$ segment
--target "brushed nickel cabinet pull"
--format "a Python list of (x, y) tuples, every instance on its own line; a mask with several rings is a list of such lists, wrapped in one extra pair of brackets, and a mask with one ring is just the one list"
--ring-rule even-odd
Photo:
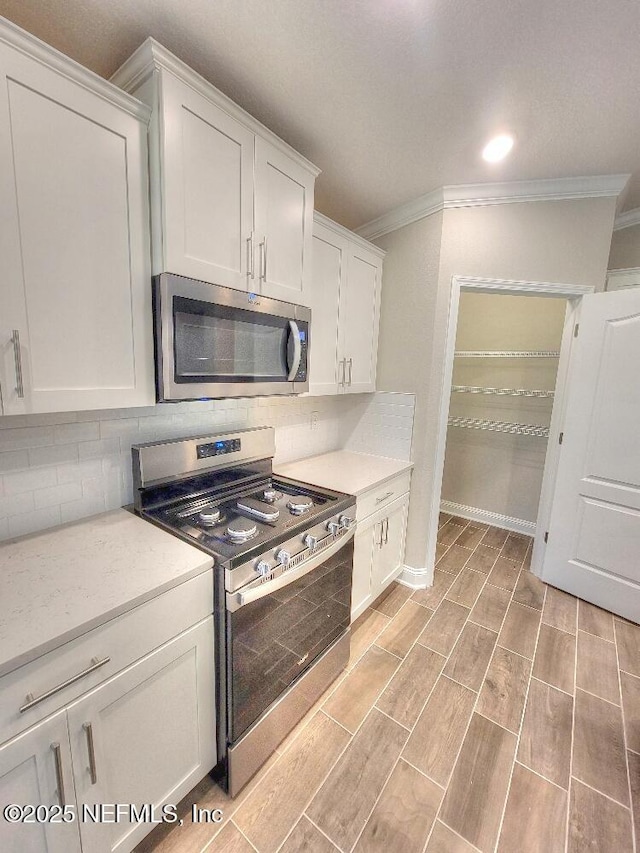
[(353, 359), (349, 357), (348, 361), (349, 365), (349, 373), (348, 386), (352, 386), (352, 377)]
[(378, 504), (386, 500), (393, 495), (393, 491), (390, 491), (377, 498), (376, 499), (376, 504)]
[(22, 366), (20, 343), (20, 337), (19, 330), (15, 329), (12, 332), (12, 340), (14, 352), (14, 357), (16, 380), (16, 390), (18, 398), (24, 398), (24, 388)]
[(54, 754), (55, 768), (59, 805), (63, 807), (66, 805), (61, 752), (60, 744), (56, 742), (51, 744), (51, 748)]
[(89, 770), (92, 785), (95, 785), (97, 781), (97, 775), (96, 764), (95, 749), (92, 725), (91, 723), (84, 723), (83, 726), (86, 734), (89, 763)]
[(247, 247), (247, 276), (252, 279), (256, 278), (255, 277), (254, 259), (253, 236), (253, 232), (251, 236), (246, 239)]
[(19, 712), (23, 713), (74, 683), (110, 662), (110, 656), (100, 660), (94, 657), (89, 667), (81, 672), (37, 697), (30, 693), (26, 697), (26, 703), (19, 708)]

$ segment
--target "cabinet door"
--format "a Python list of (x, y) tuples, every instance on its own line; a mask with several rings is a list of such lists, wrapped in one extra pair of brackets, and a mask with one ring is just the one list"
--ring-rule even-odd
[[(216, 763), (215, 733), (213, 638), (213, 616), (208, 618), (150, 654), (69, 707), (68, 715), (76, 790), (78, 803), (92, 807), (101, 803), (153, 804), (159, 809), (163, 803), (177, 803)], [(85, 820), (80, 826), (83, 848), (94, 853), (116, 850), (127, 853), (154, 827), (152, 823), (132, 823), (124, 820), (119, 823), (95, 823)]]
[(342, 290), (340, 308), (340, 331), (341, 337), (340, 358), (347, 358), (346, 371), (345, 390), (350, 393), (375, 392), (381, 274), (382, 261), (379, 257), (356, 245), (352, 245), (349, 255), (346, 287)]
[(401, 505), (382, 520), (380, 534), (374, 546), (372, 577), (372, 594), (375, 599), (396, 578), (403, 563), (408, 503), (406, 499)]
[(154, 401), (147, 164), (147, 127), (143, 121), (76, 82), (4, 44), (0, 48), (0, 219), (0, 264), (4, 273), (0, 304), (0, 380), (5, 414), (151, 405)]
[(164, 234), (164, 267), (153, 272), (170, 272), (241, 290), (248, 290), (248, 259), (252, 249), (254, 134), (190, 87), (165, 71), (160, 78), (160, 104), (163, 162), (162, 167)]
[(255, 161), (255, 229), (258, 253), (256, 262), (261, 294), (280, 300), (310, 306), (314, 181), (314, 176), (265, 140), (256, 136)]
[[(75, 809), (75, 797), (72, 775), (66, 713), (62, 710), (0, 747), (0, 803), (3, 807), (9, 804), (55, 806), (67, 805)], [(9, 823), (0, 815), (0, 850), (7, 853), (80, 853), (80, 842), (77, 817), (72, 823)]]
[(351, 617), (353, 622), (362, 613), (373, 599), (372, 592), (372, 564), (374, 557), (374, 550), (380, 538), (381, 523), (366, 522), (359, 524), (354, 539), (354, 558), (352, 589), (352, 604)]
[(336, 394), (343, 379), (341, 367), (338, 363), (338, 330), (340, 293), (343, 280), (346, 275), (346, 266), (348, 254), (348, 244), (346, 240), (323, 226), (316, 223), (314, 227), (313, 246), (313, 269), (310, 306), (312, 311), (310, 347), (309, 394), (314, 395)]

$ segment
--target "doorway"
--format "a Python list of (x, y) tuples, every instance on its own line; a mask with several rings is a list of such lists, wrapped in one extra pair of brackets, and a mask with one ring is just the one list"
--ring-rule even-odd
[[(430, 539), (434, 564), (439, 515), (444, 497), (446, 511), (534, 536), (531, 570), (539, 576), (554, 487), (570, 352), (580, 300), (595, 289), (587, 286), (458, 277), (453, 277), (446, 335), (435, 470), (435, 485), (430, 524)], [(531, 299), (532, 314), (537, 314), (538, 329), (520, 329), (522, 343), (518, 345), (518, 326), (526, 315), (523, 303), (525, 298)], [(507, 471), (509, 459), (524, 459), (524, 483)], [(496, 299), (512, 297), (511, 304), (494, 302), (496, 311), (487, 313), (486, 296)], [(514, 316), (514, 328), (500, 329), (501, 319), (507, 321)], [(494, 314), (488, 328), (480, 328), (481, 320)], [(483, 481), (494, 473), (493, 498), (488, 498), (493, 484)], [(496, 332), (496, 346), (490, 346), (491, 332)], [(540, 300), (555, 300), (553, 305), (543, 306)], [(534, 345), (534, 336), (539, 333), (540, 345)]]

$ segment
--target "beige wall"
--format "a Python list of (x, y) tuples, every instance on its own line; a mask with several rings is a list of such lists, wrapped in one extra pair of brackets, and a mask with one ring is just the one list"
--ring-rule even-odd
[(608, 269), (624, 269), (640, 267), (640, 225), (630, 227), (618, 230), (613, 232), (608, 265)]
[(384, 263), (384, 283), (382, 288), (377, 377), (377, 390), (410, 392), (416, 394), (416, 407), (414, 416), (412, 458), (414, 462), (405, 561), (407, 565), (417, 568), (425, 566), (424, 538), (420, 530), (424, 515), (424, 508), (430, 501), (430, 471), (432, 460), (428, 457), (424, 437), (426, 426), (426, 413), (424, 405), (424, 391), (430, 382), (432, 325), (435, 314), (443, 214), (439, 213), (384, 236), (375, 242), (387, 251)]
[[(535, 523), (541, 487), (547, 441), (538, 437), (516, 436), (487, 431), (477, 431), (451, 427), (448, 431), (442, 494), (443, 500)], [(562, 299), (465, 292), (461, 294), (456, 343), (456, 350), (560, 350), (567, 301)], [(554, 390), (558, 363), (556, 359), (507, 360), (495, 359), (458, 359), (454, 364), (453, 384), (469, 386)], [(549, 398), (452, 394), (450, 414), (458, 416), (549, 426), (553, 400)]]
[(615, 199), (589, 199), (572, 201), (521, 203), (447, 210), (376, 240), (388, 253), (385, 260), (378, 373), (380, 390), (403, 390), (417, 393), (413, 446), (415, 467), (407, 539), (406, 563), (414, 569), (428, 568), (432, 551), (428, 536), (435, 489), (434, 470), (444, 359), (444, 344), (452, 275), (588, 284), (603, 290), (615, 211)]

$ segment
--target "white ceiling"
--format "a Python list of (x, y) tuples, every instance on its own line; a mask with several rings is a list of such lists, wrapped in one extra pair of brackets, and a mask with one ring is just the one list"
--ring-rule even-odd
[[(150, 34), (320, 167), (315, 205), (324, 213), (352, 228), (440, 185), (635, 172), (623, 206), (640, 207), (640, 9), (637, 0), (0, 0), (0, 13), (106, 78)], [(502, 164), (487, 165), (480, 158), (480, 149), (491, 135), (508, 129), (518, 139), (512, 155)]]

